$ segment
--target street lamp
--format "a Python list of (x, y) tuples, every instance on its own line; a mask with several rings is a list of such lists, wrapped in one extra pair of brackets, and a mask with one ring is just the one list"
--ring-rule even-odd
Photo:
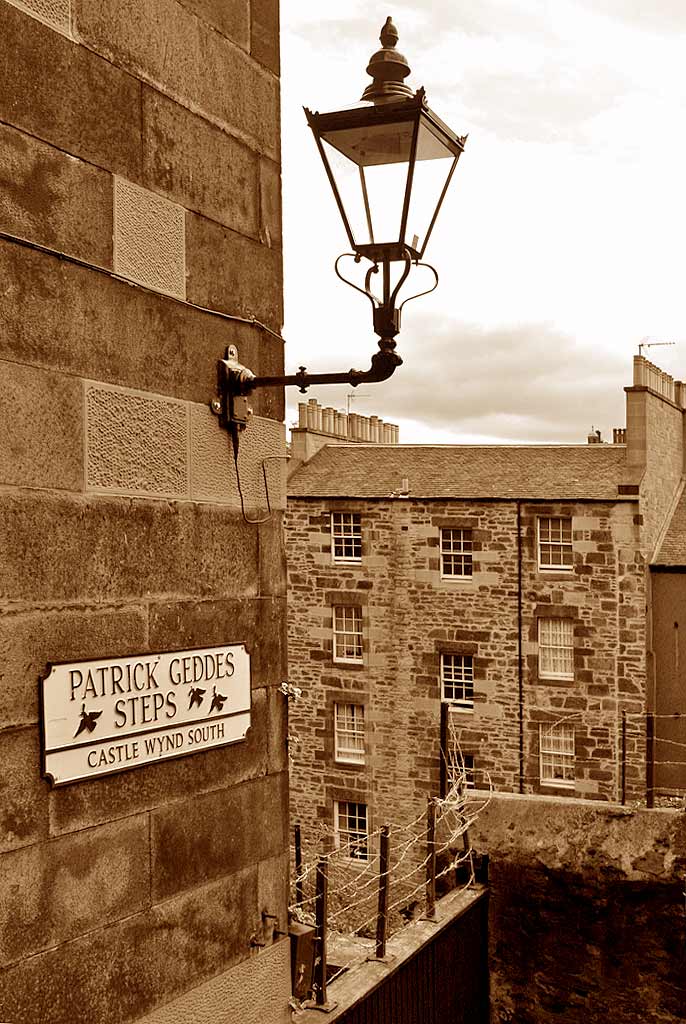
[[(246, 396), (259, 387), (297, 385), (303, 393), (311, 384), (352, 384), (386, 381), (403, 361), (395, 351), (402, 307), (410, 299), (434, 290), (439, 279), (436, 270), (421, 261), (466, 139), (455, 134), (428, 106), (423, 87), (415, 93), (403, 81), (411, 71), (405, 58), (397, 50), (398, 32), (389, 16), (380, 33), (382, 48), (372, 55), (367, 70), (373, 80), (361, 98), (373, 105), (320, 114), (305, 110), (353, 252), (340, 255), (334, 267), (339, 278), (366, 295), (374, 307), (373, 323), (379, 346), (368, 371), (352, 370), (340, 373), (308, 374), (303, 366), (296, 375), (259, 377), (230, 357), (219, 362), (220, 398), (214, 405), (223, 425), (235, 430), (245, 426), (248, 414)], [(397, 304), (398, 295), (414, 264), (428, 267), (435, 277), (432, 287)], [(358, 264), (363, 258), (370, 262), (362, 288), (343, 276), (338, 265), (348, 255)], [(372, 278), (381, 271), (381, 297), (372, 292)], [(392, 282), (392, 264), (398, 264), (396, 282)]]

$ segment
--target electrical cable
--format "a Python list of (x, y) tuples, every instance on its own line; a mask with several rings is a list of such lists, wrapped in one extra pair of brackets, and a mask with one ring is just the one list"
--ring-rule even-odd
[(237, 424), (231, 423), (229, 429), (231, 439), (237, 486), (241, 505), (241, 511), (243, 519), (248, 525), (260, 525), (267, 522), (272, 518), (273, 512), (270, 500), (266, 467), (266, 463), (271, 460), (282, 459), (289, 459), (288, 455), (270, 455), (262, 458), (262, 469), (267, 507), (267, 515), (253, 519), (249, 518), (246, 512), (238, 462), (240, 439), (240, 431)]
[(98, 273), (150, 294), (163, 297), (191, 309), (222, 319), (254, 326), (262, 330), (285, 343), (285, 339), (281, 335), (260, 321), (253, 315), (246, 317), (230, 314), (180, 298), (139, 283), (106, 268), (34, 241), (0, 230), (0, 239), (43, 254), (52, 256), (60, 260)]

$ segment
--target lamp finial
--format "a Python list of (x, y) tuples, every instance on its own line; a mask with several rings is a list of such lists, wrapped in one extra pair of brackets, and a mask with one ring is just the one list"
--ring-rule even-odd
[(384, 48), (394, 48), (398, 42), (399, 36), (397, 29), (392, 20), (392, 16), (388, 16), (381, 30), (379, 38)]
[(362, 100), (372, 102), (377, 105), (414, 95), (413, 90), (402, 81), (410, 74), (410, 68), (406, 58), (395, 49), (399, 36), (397, 29), (389, 15), (381, 30), (380, 37), (382, 49), (374, 53), (370, 59), (367, 72), (374, 80), (363, 92)]

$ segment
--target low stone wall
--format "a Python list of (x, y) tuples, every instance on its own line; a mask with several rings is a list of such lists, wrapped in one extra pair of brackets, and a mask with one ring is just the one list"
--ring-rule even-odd
[(636, 809), (594, 802), (497, 795), (483, 811), (470, 836), (477, 849), (490, 855), (491, 911), (490, 928), (492, 1024), (651, 1024), (675, 1024), (686, 1021), (686, 814), (682, 811)]

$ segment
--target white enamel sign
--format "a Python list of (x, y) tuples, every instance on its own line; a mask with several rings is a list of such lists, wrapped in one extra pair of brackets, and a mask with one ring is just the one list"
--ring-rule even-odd
[(54, 786), (124, 770), (148, 763), (189, 754), (243, 740), (250, 725), (251, 692), (250, 658), (243, 644), (53, 665), (42, 683), (43, 744), (43, 771)]

